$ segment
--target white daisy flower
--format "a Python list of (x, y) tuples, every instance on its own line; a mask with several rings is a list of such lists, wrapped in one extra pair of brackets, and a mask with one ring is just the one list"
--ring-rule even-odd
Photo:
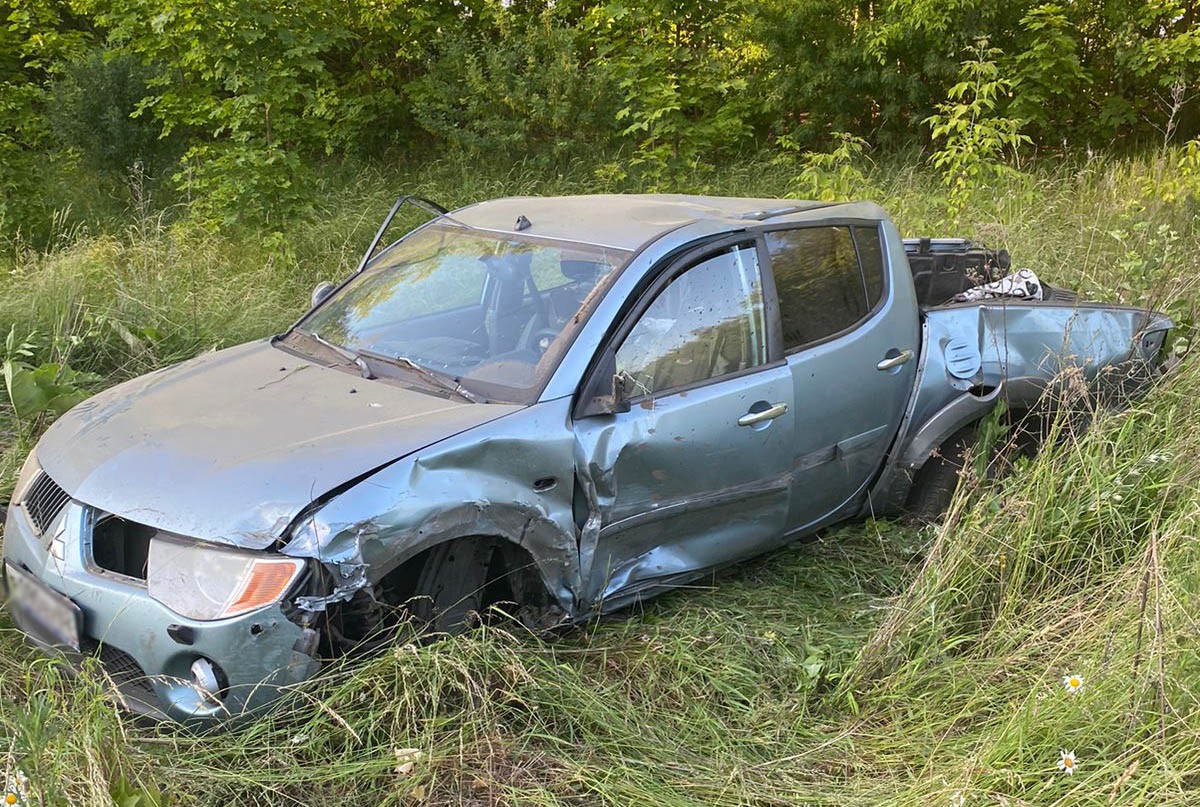
[(1068, 674), (1063, 677), (1063, 684), (1065, 689), (1071, 693), (1076, 693), (1083, 687), (1083, 680), (1081, 676), (1074, 674)]
[(1073, 775), (1077, 764), (1075, 755), (1073, 751), (1069, 752), (1060, 748), (1060, 759), (1058, 763), (1058, 769), (1069, 775)]

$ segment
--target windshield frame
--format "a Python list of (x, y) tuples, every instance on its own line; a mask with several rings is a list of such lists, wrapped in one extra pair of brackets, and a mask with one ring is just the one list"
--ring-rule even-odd
[[(567, 238), (532, 235), (527, 233), (478, 227), (462, 222), (451, 213), (425, 222), (381, 249), (361, 268), (350, 272), (319, 303), (308, 310), (286, 330), (271, 339), (272, 345), (281, 342), (297, 331), (312, 333), (309, 322), (330, 302), (340, 297), (347, 288), (364, 273), (369, 271), (407, 240), (431, 228), (444, 227), (449, 230), (455, 229), (501, 241), (515, 241), (552, 247), (574, 247), (587, 251), (601, 251), (611, 254), (616, 259), (587, 295), (580, 307), (570, 318), (537, 365), (544, 368), (536, 377), (532, 387), (515, 387), (456, 376), (415, 361), (410, 357), (400, 357), (443, 379), (450, 385), (459, 385), (488, 403), (530, 405), (537, 402), (593, 313), (623, 270), (641, 251)], [(416, 379), (416, 386), (440, 394), (445, 393), (412, 371), (406, 376)], [(403, 380), (390, 373), (379, 379), (395, 382)], [(336, 342), (341, 349), (357, 352), (354, 348)], [(286, 350), (297, 351), (295, 345), (288, 345)]]

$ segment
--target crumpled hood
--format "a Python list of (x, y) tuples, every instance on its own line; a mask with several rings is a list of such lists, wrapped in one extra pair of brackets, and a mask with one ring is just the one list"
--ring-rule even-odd
[(190, 537), (257, 548), (269, 546), (306, 505), (338, 485), (435, 442), (516, 410), (518, 406), (460, 402), (306, 361), (260, 341), (210, 354), (122, 383), (80, 404), (54, 423), (37, 446), (38, 458), (48, 475), (77, 500), (140, 523)]

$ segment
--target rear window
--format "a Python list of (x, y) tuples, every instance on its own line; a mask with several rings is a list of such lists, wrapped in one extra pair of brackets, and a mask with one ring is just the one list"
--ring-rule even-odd
[(868, 300), (854, 240), (849, 227), (809, 227), (765, 233), (765, 238), (778, 295), (784, 348), (788, 350), (821, 340), (847, 329), (865, 317), (869, 311)]

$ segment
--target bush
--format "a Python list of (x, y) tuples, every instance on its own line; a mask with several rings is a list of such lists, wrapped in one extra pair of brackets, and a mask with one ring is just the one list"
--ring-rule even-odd
[(54, 136), (63, 146), (77, 152), (86, 166), (98, 171), (124, 174), (140, 162), (148, 173), (154, 175), (170, 161), (178, 147), (173, 140), (160, 140), (160, 126), (148, 115), (137, 115), (141, 102), (149, 93), (147, 84), (152, 72), (129, 55), (96, 50), (67, 65), (62, 76), (53, 83), (48, 106), (49, 125)]
[(448, 32), (429, 71), (408, 86), (415, 118), (426, 131), (469, 153), (535, 154), (552, 156), (583, 152), (610, 139), (615, 132), (614, 118), (619, 101), (606, 68), (589, 59), (580, 44), (580, 31), (560, 25), (550, 13), (523, 18), (501, 8), (479, 29)]

